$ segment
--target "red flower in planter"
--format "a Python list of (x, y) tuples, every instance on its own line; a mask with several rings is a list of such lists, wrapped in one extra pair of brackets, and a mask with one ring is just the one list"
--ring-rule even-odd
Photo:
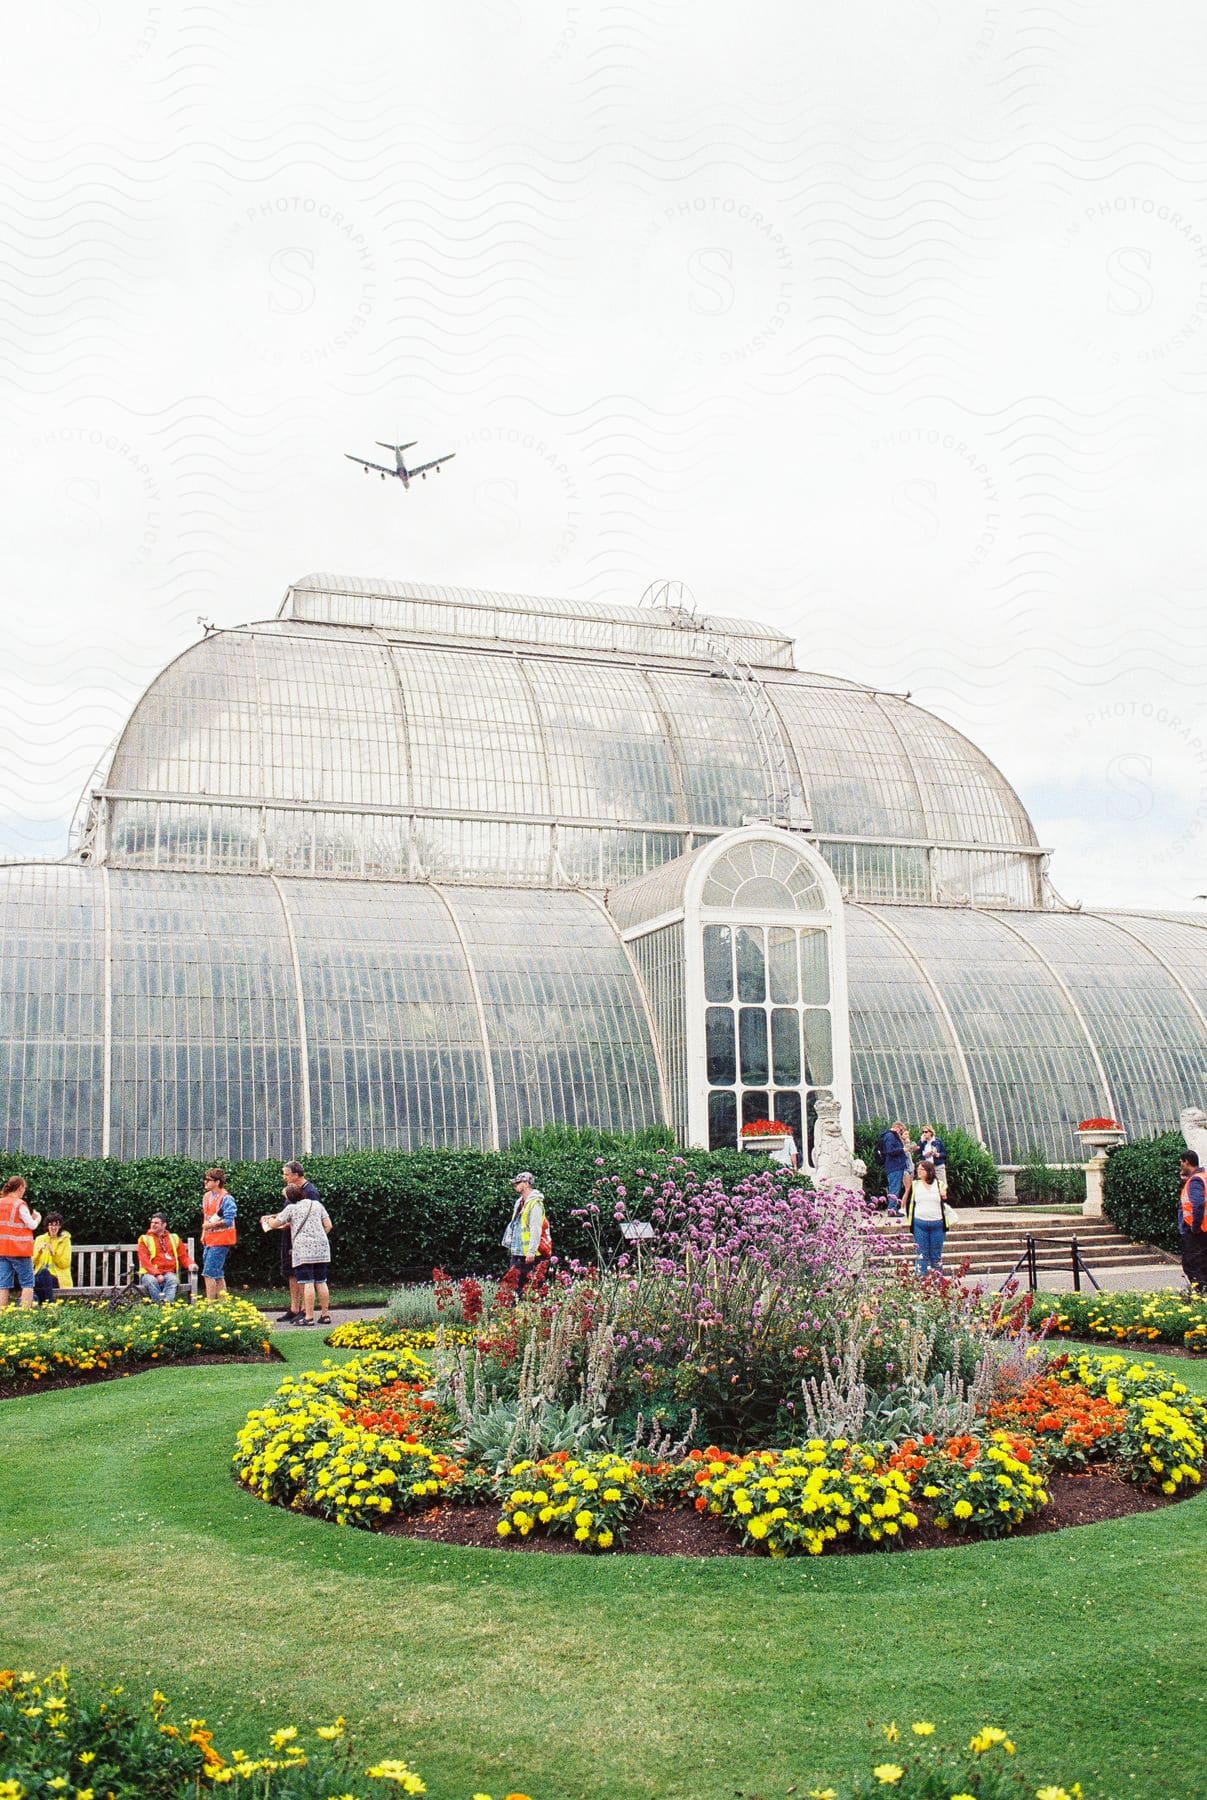
[(1122, 1128), (1114, 1119), (1100, 1117), (1080, 1121), (1077, 1127), (1078, 1131), (1118, 1130)]
[(741, 1136), (757, 1136), (772, 1135), (781, 1136), (786, 1135), (788, 1128), (783, 1122), (764, 1119), (754, 1119), (742, 1125)]

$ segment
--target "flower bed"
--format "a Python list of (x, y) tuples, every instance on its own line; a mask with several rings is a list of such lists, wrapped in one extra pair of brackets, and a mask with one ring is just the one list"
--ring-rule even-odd
[(1207, 1403), (1153, 1364), (1136, 1362), (1120, 1355), (1104, 1355), (1088, 1352), (1062, 1360), (1056, 1369), (1061, 1380), (1077, 1384), (1125, 1411), (1126, 1423), (1112, 1446), (1112, 1460), (1139, 1486), (1158, 1489), (1167, 1496), (1191, 1491), (1201, 1485), (1203, 1460), (1207, 1450)]
[(432, 1397), (430, 1367), (416, 1352), (376, 1352), (283, 1381), (272, 1404), (252, 1412), (238, 1436), (234, 1464), (237, 1477), (263, 1500), (369, 1529), (392, 1524), (402, 1515), (483, 1502), (493, 1505), (496, 1542), (558, 1535), (588, 1552), (620, 1549), (638, 1516), (658, 1508), (714, 1518), (736, 1534), (743, 1548), (776, 1557), (836, 1548), (882, 1550), (905, 1546), (920, 1530), (981, 1538), (1002, 1536), (1035, 1519), (1049, 1501), (1051, 1470), (1082, 1468), (1091, 1461), (1166, 1499), (1190, 1492), (1201, 1482), (1207, 1405), (1151, 1365), (1091, 1353), (1046, 1365), (988, 1408), (981, 1430), (871, 1442), (832, 1437), (741, 1454), (715, 1447), (655, 1460), (606, 1446), (586, 1454), (565, 1451), (490, 1470), (467, 1457), (456, 1410)]
[[(418, 1795), (428, 1791), (420, 1776), (400, 1757), (369, 1761), (357, 1752), (343, 1717), (303, 1728), (289, 1723), (266, 1734), (263, 1751), (254, 1756), (241, 1749), (219, 1751), (204, 1718), (174, 1719), (168, 1698), (157, 1689), (148, 1701), (138, 1704), (119, 1686), (106, 1691), (77, 1687), (64, 1667), (39, 1678), (36, 1673), (0, 1670), (0, 1800), (41, 1800), (62, 1794), (66, 1800), (113, 1800), (117, 1795), (153, 1800), (189, 1800), (223, 1787), (255, 1800), (364, 1800), (399, 1793)], [(529, 1800), (529, 1796), (513, 1791), (502, 1800)], [(479, 1792), (473, 1800), (492, 1800)]]
[(1049, 1329), (1055, 1333), (1125, 1343), (1169, 1344), (1197, 1353), (1207, 1353), (1207, 1296), (1161, 1290), (1148, 1292), (1068, 1293), (1057, 1297), (1037, 1295), (1032, 1303), (1032, 1317), (1037, 1326), (1050, 1321)]
[(64, 1301), (32, 1309), (9, 1307), (0, 1312), (0, 1395), (11, 1395), (39, 1387), (61, 1386), (126, 1373), (164, 1363), (214, 1358), (223, 1360), (273, 1358), (275, 1353), (257, 1307), (229, 1296), (224, 1300), (158, 1306), (145, 1301), (117, 1308)]
[(502, 1512), (496, 1530), (504, 1539), (514, 1531), (525, 1537), (532, 1532), (572, 1535), (576, 1544), (584, 1550), (607, 1550), (623, 1543), (628, 1524), (648, 1499), (640, 1467), (609, 1451), (580, 1460), (561, 1452), (538, 1463), (519, 1462), (497, 1483)]
[(883, 1446), (865, 1446), (839, 1440), (812, 1440), (798, 1450), (760, 1452), (713, 1476), (702, 1488), (709, 1511), (736, 1525), (746, 1541), (777, 1559), (797, 1551), (818, 1554), (845, 1534), (866, 1545), (890, 1545), (918, 1526), (918, 1517), (910, 1508), (910, 1480), (906, 1473), (887, 1464)]
[(464, 1471), (454, 1459), (420, 1440), (416, 1428), (421, 1415), (408, 1403), (403, 1436), (385, 1428), (386, 1409), (365, 1407), (369, 1396), (392, 1398), (396, 1410), (400, 1384), (414, 1383), (408, 1401), (415, 1402), (428, 1369), (413, 1351), (402, 1349), (287, 1378), (278, 1389), (273, 1405), (252, 1411), (238, 1434), (234, 1463), (238, 1478), (262, 1499), (333, 1519), (337, 1523), (367, 1525), (455, 1494)]
[[(76, 1683), (63, 1667), (45, 1675), (0, 1669), (0, 1800), (48, 1800), (53, 1794), (83, 1800), (139, 1795), (144, 1800), (194, 1800), (219, 1788), (257, 1800), (371, 1800), (391, 1794), (422, 1795), (429, 1791), (420, 1774), (402, 1757), (371, 1759), (358, 1747), (345, 1718), (279, 1726), (266, 1733), (258, 1754), (219, 1746), (203, 1718), (175, 1718), (169, 1698), (156, 1688), (149, 1700), (137, 1701), (119, 1686), (107, 1690)], [(878, 1728), (867, 1773), (839, 1786), (819, 1785), (804, 1772), (788, 1791), (808, 1793), (815, 1800), (866, 1800), (888, 1793), (919, 1800), (1082, 1800), (1082, 1788), (1028, 1779), (1012, 1765), (1017, 1749), (1006, 1728), (985, 1724), (965, 1744), (944, 1746), (933, 1721), (919, 1719), (903, 1730), (894, 1722)], [(501, 1792), (498, 1800), (533, 1800), (526, 1791)], [(477, 1790), (471, 1800), (493, 1800), (490, 1794)]]
[(446, 1344), (473, 1343), (479, 1334), (474, 1328), (461, 1324), (453, 1324), (430, 1328), (397, 1329), (382, 1319), (346, 1321), (333, 1329), (324, 1341), (332, 1348), (392, 1351), (403, 1349), (432, 1350), (441, 1336)]
[(1090, 1390), (1080, 1382), (1070, 1383), (1055, 1374), (1034, 1380), (1014, 1394), (992, 1404), (987, 1413), (988, 1423), (1026, 1434), (1038, 1442), (1053, 1469), (1083, 1468), (1095, 1455), (1106, 1453), (1128, 1423), (1127, 1409)]

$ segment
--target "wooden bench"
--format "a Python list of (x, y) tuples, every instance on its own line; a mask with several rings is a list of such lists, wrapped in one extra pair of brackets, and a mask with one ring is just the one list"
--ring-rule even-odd
[[(72, 1245), (72, 1255), (75, 1280), (70, 1287), (61, 1285), (58, 1290), (58, 1298), (112, 1298), (139, 1286), (141, 1273), (136, 1244)], [(180, 1279), (177, 1298), (187, 1297), (190, 1303), (197, 1299), (198, 1279), (193, 1238), (182, 1239), (193, 1267), (188, 1274)]]

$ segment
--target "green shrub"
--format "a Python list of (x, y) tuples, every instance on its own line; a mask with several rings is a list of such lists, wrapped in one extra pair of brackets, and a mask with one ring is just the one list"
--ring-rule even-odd
[[(600, 1175), (618, 1175), (632, 1197), (633, 1217), (647, 1210), (640, 1191), (658, 1180), (675, 1155), (700, 1175), (717, 1174), (728, 1184), (764, 1163), (738, 1151), (675, 1151), (664, 1128), (634, 1136), (556, 1129), (526, 1133), (506, 1152), (454, 1149), (351, 1151), (303, 1159), (333, 1220), (332, 1270), (341, 1282), (427, 1278), (435, 1265), (451, 1272), (500, 1270), (507, 1260), (500, 1241), (514, 1201), (511, 1179), (517, 1168), (532, 1167), (547, 1202), (555, 1248), (560, 1258), (589, 1256), (590, 1241), (571, 1213), (588, 1202)], [(50, 1160), (6, 1151), (0, 1154), (0, 1180), (19, 1173), (29, 1180), (31, 1203), (40, 1211), (59, 1210), (75, 1243), (133, 1243), (154, 1210), (164, 1210), (172, 1229), (199, 1242), (204, 1163), (184, 1158)], [(282, 1205), (280, 1162), (226, 1163), (227, 1183), (239, 1206), (239, 1239), (226, 1271), (230, 1285), (279, 1287), (279, 1238), (259, 1231), (258, 1218)]]
[(1077, 1204), (1085, 1200), (1085, 1172), (1080, 1166), (1056, 1168), (1048, 1165), (1042, 1151), (1034, 1147), (1029, 1150), (1016, 1178), (1016, 1189), (1019, 1200), (1032, 1203)]
[(1109, 1150), (1105, 1174), (1104, 1213), (1127, 1237), (1176, 1253), (1180, 1247), (1176, 1217), (1177, 1197), (1180, 1184), (1179, 1159), (1186, 1146), (1180, 1132), (1174, 1131), (1151, 1138), (1116, 1146)]
[[(949, 1198), (954, 1206), (987, 1206), (995, 1203), (998, 1196), (998, 1170), (993, 1158), (971, 1134), (958, 1127), (948, 1127), (934, 1120), (935, 1131), (946, 1148)], [(855, 1125), (855, 1154), (868, 1165), (864, 1185), (868, 1197), (880, 1197), (886, 1193), (885, 1173), (875, 1156), (876, 1141), (891, 1124), (886, 1118)], [(917, 1142), (920, 1127), (911, 1125), (911, 1138)]]

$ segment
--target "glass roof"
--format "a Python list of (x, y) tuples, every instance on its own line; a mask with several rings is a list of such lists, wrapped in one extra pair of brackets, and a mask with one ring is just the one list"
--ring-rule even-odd
[(702, 639), (705, 634), (731, 639), (752, 664), (792, 667), (792, 641), (773, 629), (753, 621), (640, 605), (607, 604), (574, 599), (524, 595), (332, 574), (314, 574), (291, 584), (277, 616), (283, 618), (377, 627), (386, 633), (558, 645), (589, 650), (624, 650), (646, 656), (666, 656), (679, 660), (709, 656)]
[[(111, 761), (106, 790), (116, 796), (115, 844), (140, 795), (170, 795), (201, 806), (235, 798), (347, 811), (346, 834), (381, 830), (357, 818), (375, 807), (633, 829), (675, 825), (685, 831), (733, 827), (767, 812), (769, 779), (742, 684), (710, 667), (581, 659), (471, 645), (388, 641), (383, 634), (284, 620), (263, 628), (213, 633), (169, 665), (137, 705)], [(896, 697), (780, 671), (764, 684), (782, 728), (789, 774), (799, 782), (818, 834), (1035, 849), (1036, 837), (1021, 803), (1000, 773), (960, 734)], [(274, 822), (269, 861), (277, 869), (298, 865), (284, 819)]]

